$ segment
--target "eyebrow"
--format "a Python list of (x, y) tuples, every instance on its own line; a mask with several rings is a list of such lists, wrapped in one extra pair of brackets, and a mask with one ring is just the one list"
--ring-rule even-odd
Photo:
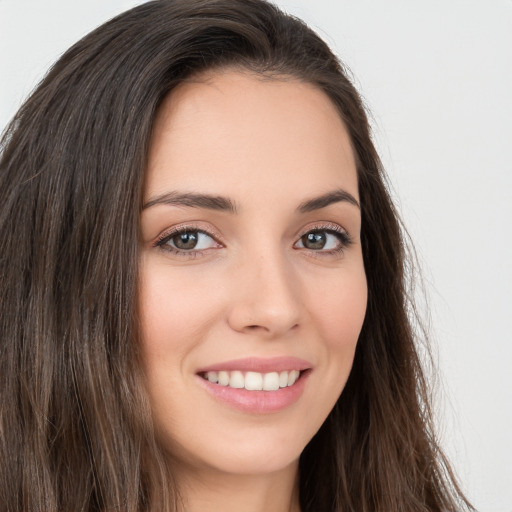
[(324, 208), (334, 203), (343, 202), (347, 202), (355, 206), (360, 209), (360, 205), (353, 195), (342, 189), (338, 189), (305, 201), (300, 204), (297, 209), (301, 213), (305, 213)]
[(164, 204), (208, 209), (220, 211), (226, 211), (232, 213), (236, 213), (238, 209), (235, 202), (230, 199), (225, 197), (206, 194), (194, 193), (189, 193), (169, 192), (151, 199), (143, 205), (143, 210), (158, 204)]
[[(197, 208), (201, 208), (220, 211), (225, 211), (231, 213), (237, 213), (238, 209), (236, 202), (227, 197), (192, 192), (182, 193), (174, 191), (154, 197), (143, 205), (143, 210), (151, 207), (155, 205), (164, 204)], [(297, 211), (301, 213), (306, 213), (327, 207), (332, 204), (340, 202), (347, 202), (359, 208), (361, 207), (355, 197), (348, 192), (342, 189), (338, 189), (307, 200), (303, 202), (297, 207)]]

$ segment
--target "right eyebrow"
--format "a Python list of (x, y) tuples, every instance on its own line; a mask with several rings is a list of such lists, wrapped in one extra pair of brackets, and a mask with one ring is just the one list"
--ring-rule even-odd
[(208, 209), (220, 211), (225, 211), (231, 213), (236, 213), (238, 209), (234, 201), (226, 197), (206, 194), (194, 193), (181, 193), (172, 191), (149, 199), (143, 206), (143, 210), (158, 204), (162, 204), (182, 206)]

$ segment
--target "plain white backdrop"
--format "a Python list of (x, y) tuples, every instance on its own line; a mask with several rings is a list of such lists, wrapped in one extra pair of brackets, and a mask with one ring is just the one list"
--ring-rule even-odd
[[(512, 64), (512, 0), (431, 0), (427, 2), (400, 0), (278, 0), (278, 5), (302, 18), (323, 36), (354, 74), (355, 81), (373, 114), (374, 137), (397, 197), (402, 215), (418, 250), (430, 300), (432, 330), (441, 378), (437, 409), (440, 436), (470, 499), (481, 512), (512, 512)], [(79, 38), (113, 15), (143, 2), (124, 0), (44, 0), (0, 0), (0, 126), (2, 130), (25, 98), (60, 54)]]

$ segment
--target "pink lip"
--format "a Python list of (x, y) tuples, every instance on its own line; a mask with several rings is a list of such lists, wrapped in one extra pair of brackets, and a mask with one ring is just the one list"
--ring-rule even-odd
[[(198, 370), (196, 377), (205, 390), (216, 399), (233, 408), (246, 413), (261, 414), (275, 413), (283, 410), (298, 401), (303, 392), (311, 371), (312, 364), (302, 359), (291, 357), (279, 357), (270, 359), (256, 358), (251, 358), (229, 361), (204, 367)], [(209, 371), (239, 371), (245, 372), (250, 371), (265, 373), (274, 371), (301, 370), (301, 375), (293, 385), (273, 391), (253, 391), (232, 388), (209, 382), (202, 375)]]
[(279, 372), (291, 370), (304, 370), (312, 368), (312, 364), (306, 360), (294, 357), (282, 356), (271, 358), (260, 358), (254, 357), (227, 361), (210, 365), (199, 369), (196, 373), (201, 374), (211, 371), (234, 371), (236, 370), (244, 372), (251, 371), (262, 373), (267, 373), (275, 371)]

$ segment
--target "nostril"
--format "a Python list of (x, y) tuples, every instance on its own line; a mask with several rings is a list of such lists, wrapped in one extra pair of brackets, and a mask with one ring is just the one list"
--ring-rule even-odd
[(249, 325), (244, 328), (247, 330), (252, 331), (256, 331), (261, 329), (265, 330), (269, 330), (263, 326), (255, 324), (253, 325)]

